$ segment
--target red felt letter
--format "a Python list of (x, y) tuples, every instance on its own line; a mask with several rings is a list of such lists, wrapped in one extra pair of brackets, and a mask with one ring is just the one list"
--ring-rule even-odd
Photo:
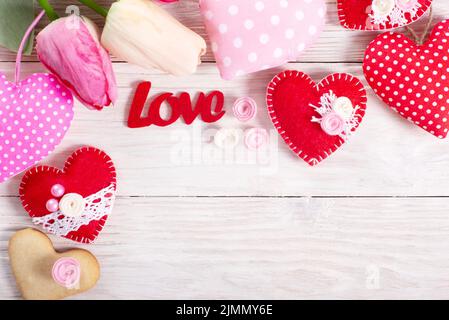
[[(149, 112), (149, 117), (152, 124), (163, 127), (167, 126), (173, 123), (179, 119), (180, 115), (179, 101), (175, 96), (174, 98), (172, 93), (164, 93), (155, 98), (151, 105)], [(171, 113), (170, 117), (167, 121), (161, 117), (160, 112), (161, 107), (164, 101), (166, 101), (170, 105), (171, 109)]]
[[(179, 97), (179, 101), (181, 108), (181, 114), (186, 124), (189, 125), (192, 123), (201, 112), (202, 105), (196, 104), (194, 109), (192, 106), (191, 98), (189, 94), (190, 93), (183, 92)], [(201, 93), (200, 92), (200, 96), (205, 94)]]
[[(190, 95), (185, 92), (181, 93), (178, 99), (171, 93), (163, 93), (158, 96), (151, 102), (147, 117), (142, 118), (142, 113), (151, 88), (151, 82), (143, 82), (138, 85), (130, 110), (128, 120), (128, 126), (131, 128), (139, 128), (149, 126), (153, 124), (157, 126), (165, 127), (175, 122), (182, 116), (186, 124), (190, 125), (200, 114), (203, 122), (212, 123), (221, 119), (225, 115), (224, 104), (224, 96), (222, 92), (218, 91), (214, 91), (206, 95), (202, 92), (199, 93), (197, 101), (193, 109)], [(171, 108), (171, 116), (167, 119), (163, 119), (160, 114), (161, 108), (165, 101)]]
[[(222, 92), (218, 91), (214, 91), (205, 96), (204, 94), (200, 95), (199, 99), (200, 100), (196, 103), (204, 106), (200, 108), (201, 110), (201, 118), (204, 122), (208, 123), (212, 123), (217, 121), (221, 119), (225, 114), (225, 110), (223, 110), (224, 106), (224, 96)], [(214, 101), (214, 97), (216, 101), (214, 108), (212, 106)]]
[(143, 82), (138, 85), (131, 107), (129, 114), (128, 121), (128, 126), (131, 128), (140, 128), (145, 127), (151, 125), (149, 117), (145, 118), (142, 118), (142, 112), (151, 87), (151, 82)]

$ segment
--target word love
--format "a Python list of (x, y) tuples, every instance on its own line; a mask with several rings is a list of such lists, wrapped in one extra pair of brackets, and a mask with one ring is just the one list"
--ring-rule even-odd
[[(151, 87), (151, 82), (143, 82), (138, 85), (128, 118), (128, 126), (131, 128), (140, 128), (154, 125), (162, 127), (168, 126), (175, 122), (182, 117), (185, 123), (189, 125), (200, 115), (201, 120), (207, 123), (212, 123), (221, 119), (225, 115), (224, 106), (224, 96), (222, 92), (218, 91), (213, 91), (208, 94), (201, 92), (199, 94), (194, 108), (189, 93), (183, 92), (177, 97), (170, 93), (163, 93), (154, 98), (150, 104), (147, 116), (143, 117), (142, 115)], [(161, 115), (161, 108), (165, 105), (169, 106), (171, 110), (170, 115), (164, 119)]]

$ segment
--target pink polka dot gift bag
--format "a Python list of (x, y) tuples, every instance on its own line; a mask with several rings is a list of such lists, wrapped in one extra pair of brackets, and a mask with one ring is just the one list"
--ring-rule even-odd
[(20, 80), (20, 73), (21, 57), (27, 38), (43, 15), (43, 11), (26, 33), (18, 52), (17, 56), (15, 78), (14, 82), (8, 81), (6, 76), (0, 72), (0, 183), (5, 181), (32, 166), (50, 154), (62, 140), (70, 126), (74, 114), (73, 109), (73, 98), (70, 92), (55, 76), (45, 73), (36, 73), (24, 80)]
[(238, 76), (276, 67), (296, 59), (313, 41), (317, 39), (324, 25), (326, 9), (324, 0), (200, 0), (200, 8), (220, 72), (223, 79), (230, 80)]

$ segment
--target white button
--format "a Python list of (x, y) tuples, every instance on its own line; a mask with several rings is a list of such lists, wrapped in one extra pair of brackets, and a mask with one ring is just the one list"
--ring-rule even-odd
[(64, 216), (71, 217), (79, 217), (82, 213), (84, 211), (85, 205), (85, 201), (83, 197), (79, 194), (75, 193), (70, 193), (63, 196), (59, 203), (59, 209)]
[(333, 102), (332, 106), (333, 110), (345, 120), (346, 120), (350, 119), (352, 115), (354, 110), (353, 105), (350, 99), (346, 97), (339, 97)]

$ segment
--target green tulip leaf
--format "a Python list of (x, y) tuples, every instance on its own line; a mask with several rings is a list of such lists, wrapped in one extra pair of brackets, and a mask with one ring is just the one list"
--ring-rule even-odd
[[(15, 52), (17, 52), (23, 37), (26, 31), (35, 18), (34, 5), (34, 0), (0, 0), (0, 45), (9, 49)], [(24, 51), (25, 54), (29, 54), (32, 52), (34, 40), (34, 31), (29, 39)]]

